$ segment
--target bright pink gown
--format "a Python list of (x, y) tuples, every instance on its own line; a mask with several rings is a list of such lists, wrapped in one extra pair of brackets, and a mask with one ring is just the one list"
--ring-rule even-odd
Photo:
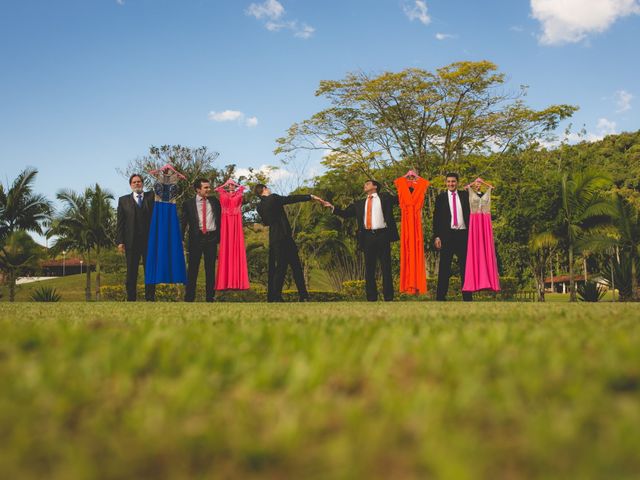
[(216, 189), (219, 193), (221, 206), (220, 239), (216, 285), (215, 290), (246, 290), (250, 287), (248, 274), (241, 208), (244, 188), (240, 187), (234, 192), (229, 192), (222, 188)]
[(481, 197), (469, 187), (470, 218), (469, 222), (468, 243), (465, 273), (465, 280), (462, 291), (471, 291), (488, 290), (499, 291), (500, 289), (490, 209), (491, 189), (487, 190)]

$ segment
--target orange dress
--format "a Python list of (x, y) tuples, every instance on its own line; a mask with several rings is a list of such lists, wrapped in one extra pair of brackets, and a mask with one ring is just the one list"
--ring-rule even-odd
[[(424, 294), (427, 290), (426, 273), (424, 253), (424, 243), (422, 225), (422, 210), (426, 192), (430, 183), (427, 179), (419, 178), (412, 182), (403, 176), (394, 181), (397, 190), (401, 212), (401, 229), (400, 242), (401, 246), (400, 257), (400, 292), (412, 294)], [(413, 187), (413, 192), (408, 188)]]

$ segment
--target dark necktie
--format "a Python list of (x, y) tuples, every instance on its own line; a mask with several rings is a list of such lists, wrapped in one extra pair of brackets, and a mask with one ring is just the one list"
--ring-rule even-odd
[(140, 209), (142, 207), (142, 203), (143, 195), (141, 194), (137, 194), (137, 205)]

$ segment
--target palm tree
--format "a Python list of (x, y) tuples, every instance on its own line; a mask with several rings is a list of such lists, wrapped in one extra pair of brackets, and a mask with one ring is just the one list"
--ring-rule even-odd
[(8, 274), (9, 302), (15, 301), (16, 285), (17, 277), (24, 274), (25, 272), (34, 271), (38, 266), (38, 261), (42, 255), (42, 250), (26, 231), (21, 230), (17, 230), (8, 235), (5, 239), (4, 244), (0, 250), (0, 269)]
[(6, 187), (0, 184), (0, 245), (13, 232), (21, 230), (42, 234), (42, 225), (51, 215), (51, 203), (42, 195), (33, 193), (33, 183), (37, 174), (37, 170), (28, 168), (21, 172), (11, 185)]
[(615, 210), (611, 202), (604, 196), (604, 191), (611, 183), (611, 179), (605, 175), (594, 170), (588, 170), (572, 175), (564, 174), (561, 184), (561, 196), (562, 204), (559, 218), (561, 226), (559, 235), (564, 241), (568, 247), (569, 265), (570, 299), (573, 302), (577, 301), (576, 288), (574, 277), (574, 254), (581, 240), (596, 228), (609, 222), (611, 217), (615, 216)]
[[(531, 265), (536, 277), (536, 282), (538, 289), (538, 301), (545, 302), (545, 286), (544, 282), (545, 272), (545, 268), (547, 261), (553, 254), (558, 245), (558, 239), (552, 232), (545, 232), (533, 235), (529, 241), (529, 248)], [(554, 273), (551, 269), (551, 275)]]
[(111, 202), (113, 195), (96, 184), (93, 188), (87, 188), (82, 195), (70, 190), (62, 190), (57, 195), (57, 199), (65, 205), (64, 209), (55, 219), (52, 229), (57, 238), (53, 247), (54, 252), (65, 250), (76, 250), (82, 253), (87, 264), (86, 277), (85, 297), (87, 301), (91, 301), (91, 269), (90, 264), (92, 252), (95, 253), (96, 263), (96, 300), (100, 301), (101, 273), (101, 254), (103, 249), (113, 245), (112, 233), (114, 229), (114, 211)]

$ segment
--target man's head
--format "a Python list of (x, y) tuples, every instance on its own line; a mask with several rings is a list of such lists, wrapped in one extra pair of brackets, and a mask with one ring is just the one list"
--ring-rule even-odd
[(258, 196), (269, 196), (271, 193), (270, 189), (264, 184), (256, 184), (254, 187), (254, 193)]
[(209, 180), (205, 178), (198, 178), (194, 183), (194, 189), (198, 195), (204, 198), (208, 197), (211, 190), (211, 186)]
[(364, 192), (368, 195), (370, 195), (374, 193), (379, 193), (379, 192), (381, 188), (381, 184), (378, 182), (372, 179), (368, 179), (364, 184), (363, 188)]
[(142, 193), (143, 191), (143, 180), (140, 174), (132, 174), (129, 179), (129, 183), (131, 188), (134, 193)]
[(447, 190), (452, 191), (453, 191), (457, 190), (459, 178), (458, 174), (454, 172), (450, 172), (446, 174), (446, 186)]

